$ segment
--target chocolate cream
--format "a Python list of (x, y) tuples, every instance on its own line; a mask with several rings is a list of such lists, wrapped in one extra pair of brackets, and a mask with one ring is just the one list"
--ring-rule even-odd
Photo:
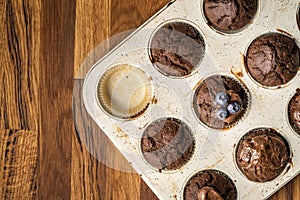
[(238, 145), (237, 149), (236, 158), (237, 164), (242, 173), (246, 176), (249, 180), (257, 182), (263, 182), (270, 181), (276, 178), (284, 169), (289, 162), (290, 154), (289, 147), (286, 141), (282, 137), (277, 134), (275, 130), (271, 129), (265, 129), (257, 129), (250, 132), (242, 139)]

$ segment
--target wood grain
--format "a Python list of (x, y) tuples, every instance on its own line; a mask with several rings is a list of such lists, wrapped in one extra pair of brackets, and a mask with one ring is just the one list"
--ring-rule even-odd
[(0, 175), (1, 173), (0, 182), (1, 186), (0, 191), (0, 199), (36, 199), (37, 187), (37, 175), (36, 177), (37, 162), (38, 142), (37, 138), (38, 136), (37, 131), (21, 130), (0, 130), (0, 148), (1, 152), (0, 157)]
[(0, 78), (1, 82), (0, 91), (0, 176), (0, 199), (36, 199), (37, 195), (37, 175), (38, 153), (38, 132), (39, 110), (39, 95), (38, 90), (40, 43), (40, 1), (23, 0), (0, 0)]
[(0, 11), (0, 53), (1, 57), (0, 62), (0, 78), (1, 82), (0, 93), (1, 94), (0, 101), (0, 128), (3, 129), (38, 130), (38, 83), (39, 57), (40, 29), (39, 25), (40, 17), (40, 4), (39, 0), (35, 1), (27, 0), (5, 0), (7, 1), (1, 0)]
[[(88, 66), (93, 65), (93, 61), (97, 60), (105, 54), (109, 49), (109, 43), (104, 40), (110, 37), (110, 18), (111, 6), (110, 0), (107, 1), (103, 0), (98, 1), (94, 0), (90, 0), (86, 1), (81, 0), (76, 2), (76, 19), (75, 29), (75, 45), (74, 76), (76, 78), (83, 77), (82, 73), (78, 72), (84, 60), (95, 47), (101, 43), (103, 47), (101, 47), (97, 52), (92, 55), (96, 55), (94, 57), (90, 54), (92, 61), (88, 63), (84, 64)], [(103, 53), (98, 52), (102, 51)]]

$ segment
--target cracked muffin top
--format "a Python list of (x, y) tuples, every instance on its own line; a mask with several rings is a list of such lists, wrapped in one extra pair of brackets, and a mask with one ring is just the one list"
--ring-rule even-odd
[(241, 29), (251, 22), (256, 13), (257, 9), (257, 0), (205, 0), (203, 5), (204, 9), (204, 13), (209, 25), (215, 29), (221, 31), (229, 32), (233, 31), (237, 31)]
[(300, 63), (299, 58), (300, 57), (299, 48), (296, 43), (293, 39), (283, 34), (279, 33), (270, 33), (258, 37), (251, 43), (247, 51), (246, 59), (245, 60), (248, 71), (254, 80), (264, 86), (277, 86), (282, 85), (287, 83), (297, 74), (299, 67)]
[(170, 22), (159, 28), (152, 38), (150, 45), (150, 59), (153, 64), (159, 69), (159, 71), (168, 76), (178, 77), (182, 77), (191, 74), (194, 69), (202, 60), (204, 56), (205, 50), (205, 45), (204, 40), (199, 31), (194, 27), (190, 24), (178, 21), (173, 21), (175, 22)]
[(164, 170), (173, 170), (177, 169), (181, 167), (190, 159), (193, 154), (195, 144), (193, 135), (191, 131), (187, 125), (179, 119), (171, 118), (161, 118), (150, 124), (145, 130), (142, 137), (141, 144), (142, 153), (149, 164), (158, 169), (159, 171)]

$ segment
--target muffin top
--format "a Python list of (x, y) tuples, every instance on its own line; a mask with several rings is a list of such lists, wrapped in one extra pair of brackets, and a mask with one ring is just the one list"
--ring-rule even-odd
[(204, 57), (205, 47), (204, 41), (198, 30), (191, 25), (183, 22), (171, 22), (166, 24), (157, 30), (153, 36), (150, 45), (150, 58), (152, 63), (164, 74), (169, 76), (180, 77), (184, 76), (189, 75), (202, 59)]
[(217, 30), (227, 32), (240, 30), (241, 29), (251, 22), (252, 19), (255, 15), (257, 11), (257, 0), (204, 0), (204, 13), (209, 25), (210, 25)]
[(192, 155), (194, 151), (194, 139), (192, 134), (190, 130), (186, 124), (177, 119), (169, 118), (164, 118), (155, 121), (148, 126), (145, 130), (142, 137), (141, 146), (142, 151), (145, 158), (152, 166), (161, 170), (174, 170), (179, 168), (185, 164), (189, 160)]
[(278, 33), (269, 33), (261, 36), (255, 39), (250, 45), (247, 52), (246, 58), (246, 62), (247, 68), (251, 76), (259, 83), (265, 86), (276, 86), (288, 83), (297, 73), (300, 65), (300, 55), (299, 48), (296, 43), (293, 39), (285, 35)]

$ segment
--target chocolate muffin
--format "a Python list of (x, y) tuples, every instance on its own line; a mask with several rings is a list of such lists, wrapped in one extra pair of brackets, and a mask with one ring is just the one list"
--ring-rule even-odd
[(299, 87), (296, 91), (296, 93), (292, 98), (289, 103), (288, 110), (289, 121), (294, 130), (300, 135), (300, 89)]
[(153, 64), (159, 69), (159, 71), (166, 75), (176, 77), (180, 77), (188, 75), (193, 71), (196, 66), (200, 63), (204, 56), (205, 50), (205, 45), (204, 40), (198, 30), (191, 25), (187, 23), (181, 22), (171, 22), (164, 25), (157, 30), (153, 36), (150, 45), (150, 59)]
[(230, 127), (234, 125), (242, 118), (246, 111), (249, 103), (248, 90), (244, 87), (237, 81), (233, 78), (221, 75), (214, 75), (204, 80), (196, 89), (193, 103), (195, 112), (199, 119), (206, 125), (211, 128), (218, 129), (225, 129)]
[(273, 129), (265, 128), (258, 128), (260, 129), (255, 129), (249, 132), (242, 138), (237, 147), (236, 154), (236, 158), (237, 166), (241, 171), (249, 180), (257, 182), (265, 182), (270, 181), (274, 179), (284, 170), (288, 163), (290, 159), (290, 150), (287, 141), (281, 136)]
[(213, 27), (214, 29), (225, 32), (230, 32), (237, 31), (241, 29), (251, 22), (257, 11), (257, 0), (204, 0), (203, 6), (204, 8), (204, 14), (207, 20), (209, 25)]
[(188, 126), (180, 120), (172, 118), (162, 118), (150, 124), (145, 130), (142, 137), (141, 144), (141, 149), (144, 156), (148, 163), (154, 167), (159, 169), (159, 171), (164, 170), (174, 170), (179, 168), (183, 166), (190, 159), (193, 154), (194, 150), (194, 138), (192, 133)]
[(293, 39), (283, 34), (279, 33), (268, 33), (260, 36), (253, 41), (250, 45), (247, 51), (245, 62), (248, 71), (255, 81), (259, 83), (264, 86), (277, 86), (288, 83), (297, 73), (300, 65), (300, 53), (299, 48), (296, 43)]
[(225, 174), (219, 171), (215, 170), (206, 170), (198, 173), (191, 178), (188, 182), (184, 189), (184, 200), (233, 200), (237, 199), (237, 191), (235, 186), (232, 180)]

